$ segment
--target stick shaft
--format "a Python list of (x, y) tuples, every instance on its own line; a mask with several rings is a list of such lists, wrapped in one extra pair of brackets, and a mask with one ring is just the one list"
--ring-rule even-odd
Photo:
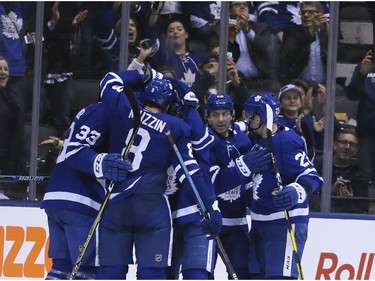
[(48, 181), (50, 178), (50, 176), (38, 176), (20, 175), (0, 175), (0, 181), (8, 181), (6, 180), (15, 181)]
[[(283, 187), (281, 176), (278, 165), (275, 153), (274, 152), (274, 147), (272, 139), (273, 119), (273, 114), (272, 110), (269, 105), (266, 105), (267, 113), (267, 138), (269, 143), (270, 151), (272, 158), (273, 167), (276, 177), (276, 179), (279, 191), (282, 191)], [(286, 209), (284, 212), (286, 222), (292, 245), (293, 252), (296, 262), (297, 269), (300, 279), (303, 280), (304, 278), (300, 259), (298, 253), (297, 245), (292, 225), (290, 219), (289, 213)]]
[[(80, 249), (78, 257), (73, 267), (72, 271), (70, 275), (70, 280), (74, 279), (77, 273), (81, 263), (90, 243), (100, 221), (105, 208), (109, 200), (113, 190), (115, 182), (111, 181), (109, 185), (107, 193), (101, 205), (93, 224), (90, 229), (87, 237), (85, 242)], [(127, 156), (134, 141), (141, 123), (140, 111), (139, 110), (138, 103), (135, 97), (132, 89), (128, 85), (125, 88), (125, 93), (126, 93), (132, 108), (134, 117), (134, 128), (128, 144), (122, 156), (124, 160)]]
[[(180, 165), (183, 169), (185, 175), (189, 182), (189, 184), (194, 194), (196, 200), (197, 200), (199, 208), (202, 212), (205, 219), (209, 219), (209, 214), (206, 207), (203, 202), (197, 189), (189, 173), (175, 142), (169, 130), (168, 132), (167, 130), (166, 134), (177, 157), (179, 161)], [(233, 280), (238, 280), (238, 278), (231, 263), (222, 243), (219, 237), (217, 235), (215, 238), (216, 243), (217, 243), (219, 255), (220, 255), (229, 273)]]

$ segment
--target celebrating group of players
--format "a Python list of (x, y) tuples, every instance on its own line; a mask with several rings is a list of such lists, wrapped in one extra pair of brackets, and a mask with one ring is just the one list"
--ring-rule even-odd
[[(205, 123), (197, 111), (198, 100), (184, 83), (151, 71), (144, 75), (135, 70), (107, 73), (100, 83), (100, 102), (87, 106), (78, 113), (67, 132), (41, 206), (47, 212), (50, 238), (49, 255), (54, 263), (46, 279), (126, 279), (129, 264), (137, 263), (137, 279), (178, 279), (181, 271), (184, 279), (212, 279), (218, 253), (223, 256), (229, 278), (250, 279), (281, 278), (297, 278), (301, 273), (299, 261), (306, 241), (309, 215), (307, 196), (320, 187), (323, 181), (307, 157), (304, 140), (291, 129), (277, 125), (279, 106), (277, 99), (269, 92), (250, 96), (244, 106), (248, 131), (243, 133), (233, 121), (234, 113), (232, 100), (225, 94), (211, 94), (205, 106), (206, 118)], [(76, 272), (71, 274), (110, 187), (110, 196), (97, 227)], [(130, 102), (128, 96), (134, 94), (138, 99), (138, 107)], [(282, 187), (278, 182), (275, 164), (280, 172)], [(251, 216), (251, 228), (248, 224), (247, 214)], [(293, 228), (292, 233), (288, 227), (288, 222)]]

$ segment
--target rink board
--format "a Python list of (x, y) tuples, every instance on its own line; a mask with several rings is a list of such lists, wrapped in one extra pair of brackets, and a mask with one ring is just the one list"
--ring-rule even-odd
[[(375, 279), (375, 267), (373, 266), (375, 253), (375, 221), (372, 215), (352, 216), (331, 214), (327, 215), (315, 213), (314, 217), (310, 220), (308, 240), (302, 262), (305, 279), (332, 279), (341, 280), (353, 279), (362, 280)], [(49, 243), (47, 221), (44, 211), (36, 207), (16, 207), (0, 206), (0, 279), (43, 279), (51, 266), (51, 262), (46, 255)], [(225, 267), (220, 260), (215, 271), (215, 279), (226, 279)], [(130, 266), (128, 279), (135, 279), (135, 266)]]

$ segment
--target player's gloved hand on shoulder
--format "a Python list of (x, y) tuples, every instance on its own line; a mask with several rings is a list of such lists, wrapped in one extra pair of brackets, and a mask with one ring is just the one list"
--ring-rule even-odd
[(248, 178), (252, 173), (256, 173), (272, 168), (272, 158), (271, 153), (269, 153), (267, 149), (262, 149), (259, 145), (255, 145), (252, 149), (243, 155), (239, 157), (235, 160), (236, 166), (238, 170), (241, 177)]
[(296, 204), (302, 203), (306, 200), (307, 196), (305, 189), (299, 184), (297, 183), (291, 183), (283, 188), (282, 191), (278, 191), (276, 195), (273, 198), (273, 203), (275, 207), (279, 210), (289, 210), (293, 208)]
[(93, 168), (96, 178), (105, 178), (109, 180), (112, 180), (116, 182), (126, 179), (128, 171), (132, 169), (132, 165), (129, 160), (123, 160), (120, 154), (112, 153), (106, 154), (108, 153), (101, 153), (96, 156), (94, 161)]

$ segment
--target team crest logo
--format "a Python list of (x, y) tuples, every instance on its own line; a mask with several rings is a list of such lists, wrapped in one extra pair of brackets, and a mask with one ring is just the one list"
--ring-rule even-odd
[(224, 193), (218, 195), (218, 197), (222, 199), (224, 201), (230, 201), (230, 203), (231, 203), (239, 198), (240, 198), (241, 186), (238, 186)]
[(161, 262), (162, 260), (162, 255), (160, 254), (156, 254), (155, 257), (155, 261), (157, 262)]
[(2, 15), (0, 18), (3, 29), (2, 34), (6, 37), (15, 40), (20, 38), (19, 33), (21, 32), (19, 32), (23, 27), (23, 19), (18, 17), (17, 14), (12, 11), (6, 16), (7, 15)]
[(167, 188), (165, 192), (163, 193), (167, 196), (171, 195), (177, 192), (178, 188), (177, 183), (176, 174), (172, 166), (170, 166), (167, 171), (167, 178), (166, 182)]
[(292, 22), (297, 25), (300, 25), (301, 23), (301, 17), (299, 13), (300, 11), (300, 5), (295, 6), (293, 5), (287, 5), (286, 8), (291, 14), (292, 16), (290, 20)]
[(258, 191), (258, 189), (263, 180), (263, 175), (258, 173), (259, 174), (256, 174), (253, 178), (252, 184), (253, 190), (253, 199), (255, 200), (259, 200)]
[[(181, 79), (181, 81), (186, 83), (190, 88), (195, 80), (196, 74), (192, 72), (190, 68), (189, 67), (187, 71), (182, 74), (184, 75)], [(187, 62), (187, 58), (185, 57), (184, 57), (180, 59), (184, 60), (182, 61), (185, 63)]]

